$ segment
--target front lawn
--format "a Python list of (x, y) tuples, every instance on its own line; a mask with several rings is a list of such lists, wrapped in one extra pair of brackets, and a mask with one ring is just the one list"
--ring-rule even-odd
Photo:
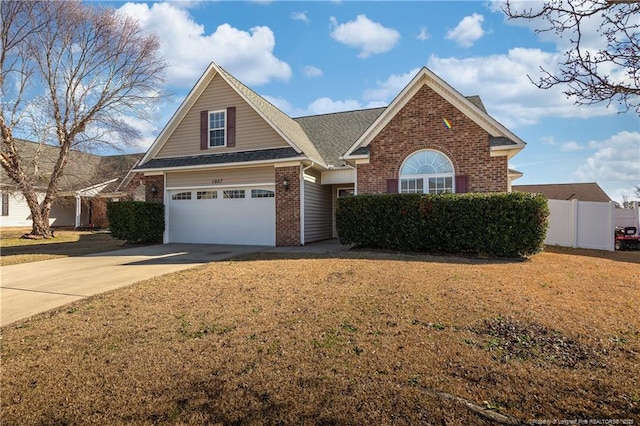
[[(463, 424), (591, 420), (640, 422), (640, 252), (612, 253), (551, 248), (529, 260), (514, 262), (386, 253), (349, 252), (332, 257), (300, 258), (287, 254), (263, 254), (240, 260), (212, 263), (117, 290), (2, 328), (2, 361), (1, 418), (5, 424)], [(483, 417), (482, 410), (502, 417)]]
[(70, 256), (78, 256), (86, 254), (115, 250), (123, 248), (124, 241), (115, 239), (108, 233), (100, 231), (78, 231), (70, 229), (54, 230), (55, 238), (34, 240), (20, 238), (24, 234), (30, 232), (30, 228), (10, 228), (0, 230), (0, 265), (4, 266)]

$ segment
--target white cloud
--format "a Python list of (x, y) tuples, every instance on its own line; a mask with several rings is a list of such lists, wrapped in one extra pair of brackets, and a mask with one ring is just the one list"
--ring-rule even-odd
[(353, 99), (339, 100), (334, 100), (328, 97), (322, 97), (315, 100), (307, 106), (302, 108), (293, 106), (287, 100), (280, 97), (274, 97), (267, 95), (261, 95), (279, 109), (292, 117), (298, 117), (336, 112), (356, 110), (386, 106), (386, 103), (378, 102), (374, 101), (365, 103)]
[(308, 65), (303, 68), (303, 71), (306, 77), (320, 77), (324, 76), (322, 70), (314, 66)]
[(292, 12), (291, 17), (293, 20), (297, 20), (302, 21), (306, 23), (308, 23), (310, 22), (307, 16), (306, 10), (302, 12)]
[(578, 142), (574, 141), (570, 141), (562, 144), (562, 145), (559, 150), (566, 152), (579, 151), (584, 149), (584, 146), (580, 145)]
[(335, 101), (327, 97), (324, 97), (314, 100), (307, 108), (310, 114), (322, 114), (341, 111), (347, 111), (361, 109), (362, 107), (359, 101), (351, 99), (343, 100), (344, 101), (338, 100)]
[(553, 72), (557, 67), (562, 54), (545, 52), (539, 49), (527, 48), (513, 48), (506, 54), (471, 57), (463, 59), (453, 58), (442, 58), (432, 55), (428, 60), (428, 67), (464, 95), (481, 95), (489, 113), (508, 128), (515, 128), (519, 126), (536, 124), (545, 117), (582, 118), (611, 115), (619, 111), (612, 105), (607, 109), (605, 105), (577, 106), (562, 93), (562, 86), (545, 90), (539, 89), (527, 77), (528, 73), (535, 82), (539, 76), (537, 69), (541, 66)]
[(455, 41), (463, 47), (470, 47), (485, 34), (485, 32), (482, 27), (482, 23), (484, 19), (483, 15), (475, 13), (470, 16), (465, 16), (453, 30), (448, 31), (446, 38)]
[(431, 36), (427, 31), (426, 27), (422, 26), (424, 27), (420, 27), (420, 31), (417, 37), (418, 40), (423, 41), (427, 40), (431, 38)]
[(393, 74), (388, 77), (386, 81), (379, 82), (375, 83), (377, 87), (373, 89), (366, 89), (362, 97), (366, 100), (371, 101), (383, 101), (388, 103), (404, 89), (411, 80), (418, 72), (420, 68), (415, 68), (403, 74)]
[(161, 53), (169, 63), (168, 73), (169, 85), (191, 87), (210, 63), (215, 61), (248, 85), (264, 84), (274, 79), (287, 81), (291, 76), (290, 65), (274, 56), (275, 38), (270, 28), (265, 26), (254, 27), (246, 31), (235, 28), (226, 23), (221, 25), (211, 34), (206, 34), (204, 26), (196, 22), (186, 9), (180, 7), (173, 3), (153, 3), (150, 7), (143, 3), (126, 3), (118, 11), (137, 19), (144, 30), (158, 34), (161, 45)]
[[(640, 184), (640, 132), (622, 131), (602, 141), (590, 141), (589, 146), (597, 147), (595, 153), (587, 158), (584, 164), (577, 168), (571, 175), (574, 180), (580, 182), (591, 182), (606, 183), (603, 187), (607, 192), (621, 188), (628, 188), (628, 194), (632, 194), (633, 187)], [(622, 190), (617, 194), (609, 194), (612, 198), (621, 199)]]
[(363, 59), (375, 54), (383, 53), (392, 49), (400, 39), (400, 33), (394, 29), (385, 27), (379, 23), (374, 22), (370, 20), (364, 15), (358, 15), (355, 21), (351, 21), (341, 24), (338, 23), (335, 17), (330, 17), (331, 26), (333, 30), (330, 35), (333, 39), (350, 47), (357, 48), (361, 50), (358, 56)]

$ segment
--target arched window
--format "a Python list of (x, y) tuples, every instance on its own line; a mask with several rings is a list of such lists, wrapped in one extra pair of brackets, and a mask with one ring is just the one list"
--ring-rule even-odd
[(400, 171), (400, 193), (430, 193), (434, 194), (443, 193), (454, 192), (454, 171), (452, 162), (443, 154), (434, 150), (423, 150), (410, 155), (404, 162)]

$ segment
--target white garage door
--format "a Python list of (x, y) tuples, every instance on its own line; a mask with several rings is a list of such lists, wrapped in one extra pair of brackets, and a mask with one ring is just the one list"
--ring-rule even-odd
[(275, 246), (275, 193), (273, 187), (235, 188), (229, 188), (178, 190), (169, 191), (168, 214), (169, 242), (224, 244), (257, 245)]

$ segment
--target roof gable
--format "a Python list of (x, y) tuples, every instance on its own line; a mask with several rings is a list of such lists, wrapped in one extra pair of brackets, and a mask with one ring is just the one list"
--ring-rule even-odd
[[(298, 153), (302, 153), (311, 160), (325, 166), (322, 158), (313, 144), (298, 123), (263, 98), (216, 64), (212, 62), (192, 89), (151, 146), (140, 163), (145, 164), (155, 158), (183, 119), (202, 95), (215, 76), (219, 75), (261, 118), (279, 134), (286, 143)], [(211, 152), (203, 152), (202, 156)]]
[[(348, 157), (361, 148), (367, 147), (375, 137), (412, 98), (425, 84), (435, 92), (457, 108), (479, 126), (489, 133), (493, 140), (491, 149), (498, 149), (521, 150), (526, 143), (493, 118), (488, 115), (479, 97), (475, 96), (467, 98), (462, 95), (443, 80), (424, 66), (411, 81), (372, 124), (352, 145), (343, 156)], [(504, 144), (500, 143), (505, 140)]]

